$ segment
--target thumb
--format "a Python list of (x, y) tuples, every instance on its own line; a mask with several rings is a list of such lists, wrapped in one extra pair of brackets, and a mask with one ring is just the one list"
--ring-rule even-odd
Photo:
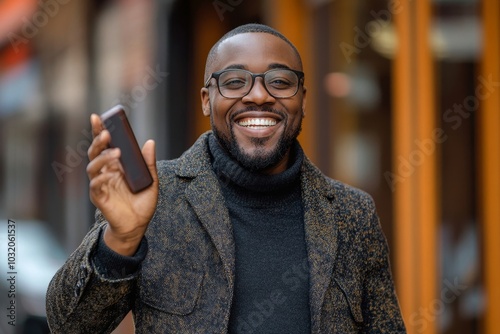
[(157, 176), (156, 159), (155, 144), (154, 140), (149, 139), (151, 140), (146, 141), (142, 149), (142, 154), (144, 158), (150, 172), (152, 176), (154, 181), (157, 182), (158, 178)]

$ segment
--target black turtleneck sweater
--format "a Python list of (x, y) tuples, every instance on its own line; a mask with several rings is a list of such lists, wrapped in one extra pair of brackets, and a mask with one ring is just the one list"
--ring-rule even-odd
[(249, 172), (228, 156), (212, 134), (209, 140), (209, 145), (213, 160), (213, 167), (219, 179), (232, 224), (236, 248), (235, 269), (235, 289), (229, 325), (229, 333), (310, 333), (309, 282), (309, 278), (299, 174), (303, 159), (303, 153), (297, 141), (292, 147), (291, 162), (288, 170), (276, 175), (266, 175)]

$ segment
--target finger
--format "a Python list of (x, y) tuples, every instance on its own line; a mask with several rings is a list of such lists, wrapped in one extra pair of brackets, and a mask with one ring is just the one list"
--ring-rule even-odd
[(158, 180), (157, 174), (156, 161), (155, 142), (152, 140), (147, 140), (142, 149), (142, 153), (149, 170), (155, 182)]
[(118, 148), (113, 149), (108, 149), (104, 151), (95, 158), (91, 160), (87, 166), (86, 170), (89, 178), (91, 180), (97, 176), (107, 171), (112, 171), (118, 169), (113, 166), (121, 165), (119, 162), (120, 152)]
[(121, 161), (118, 160), (120, 159), (114, 159), (109, 162), (110, 163), (105, 164), (101, 170), (101, 173), (114, 172), (118, 171), (119, 172), (122, 174), (125, 174), (124, 170), (122, 166)]
[(90, 121), (92, 129), (92, 133), (94, 138), (99, 135), (100, 132), (105, 129), (105, 128), (100, 118), (97, 114), (91, 114), (90, 119)]
[(111, 184), (113, 179), (119, 179), (119, 172), (114, 173), (109, 173), (101, 174), (91, 180), (89, 184), (90, 196), (93, 203), (97, 205), (98, 204), (93, 201), (97, 200), (105, 194), (108, 186)]
[(108, 149), (111, 138), (109, 131), (105, 130), (102, 130), (93, 140), (87, 152), (90, 161), (91, 161), (101, 154), (104, 150)]

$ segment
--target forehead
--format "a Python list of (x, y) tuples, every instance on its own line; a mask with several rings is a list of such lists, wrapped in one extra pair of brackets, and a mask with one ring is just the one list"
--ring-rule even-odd
[(236, 65), (255, 72), (262, 72), (278, 64), (288, 67), (292, 69), (301, 70), (299, 59), (291, 46), (279, 37), (266, 33), (243, 33), (231, 37), (222, 42), (218, 47), (215, 60), (211, 72), (215, 72)]

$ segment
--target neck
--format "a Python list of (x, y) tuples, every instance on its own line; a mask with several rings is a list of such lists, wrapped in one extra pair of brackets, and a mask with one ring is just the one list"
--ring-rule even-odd
[(259, 192), (268, 192), (274, 189), (280, 189), (285, 188), (297, 181), (299, 176), (302, 163), (304, 157), (303, 152), (298, 142), (295, 141), (287, 154), (287, 158), (278, 166), (262, 172), (251, 172), (243, 167), (226, 152), (218, 142), (213, 134), (209, 138), (209, 147), (213, 159), (212, 164), (217, 175), (226, 182), (228, 180), (235, 185), (240, 187)]
[(277, 165), (270, 167), (266, 169), (261, 172), (263, 174), (270, 175), (274, 175), (279, 174), (283, 172), (287, 169), (289, 165), (290, 155), (290, 148), (285, 155), (285, 156)]

